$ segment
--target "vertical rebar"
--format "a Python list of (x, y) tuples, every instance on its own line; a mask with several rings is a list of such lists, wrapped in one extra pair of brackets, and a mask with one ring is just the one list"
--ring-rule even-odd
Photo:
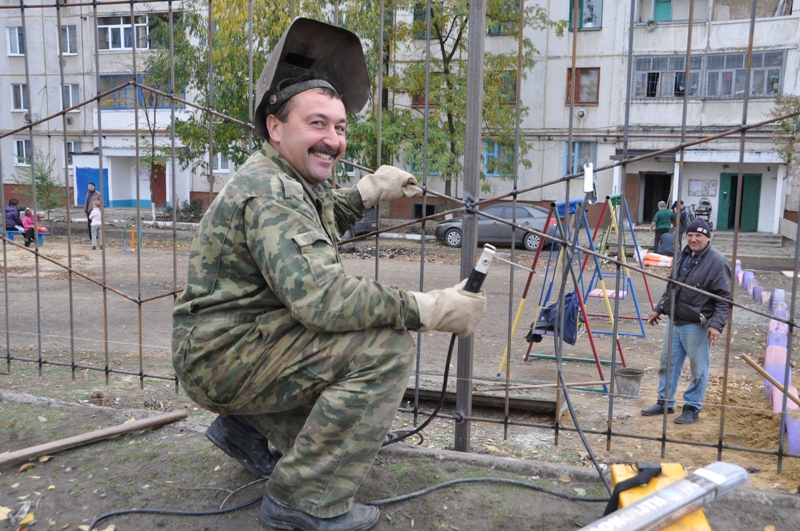
[[(376, 169), (382, 165), (382, 117), (383, 95), (384, 31), (384, 20), (385, 0), (380, 0), (379, 17), (378, 55), (376, 111)], [(379, 282), (380, 267), (379, 269), (380, 253), (380, 233), (375, 235), (375, 280)], [(375, 208), (376, 229), (380, 227), (380, 220), (381, 216), (379, 203)], [(424, 233), (423, 235), (423, 245), (424, 243)]]
[[(208, 96), (207, 107), (213, 110), (214, 79), (213, 79), (213, 0), (208, 0), (208, 17), (207, 21), (208, 27), (207, 31), (208, 35), (207, 49), (208, 57)], [(209, 150), (208, 171), (209, 185), (208, 208), (213, 201), (214, 183), (214, 172), (213, 168), (214, 164), (215, 151), (214, 142), (213, 118), (210, 114), (208, 117), (209, 137)]]
[[(70, 351), (74, 361), (74, 306), (73, 293), (72, 250), (70, 199), (69, 192), (69, 156), (67, 132), (67, 118), (65, 114), (62, 114), (62, 122), (63, 144), (65, 157), (64, 174), (67, 235), (67, 257), (69, 269), (68, 272), (68, 294), (70, 338)], [(66, 44), (63, 39), (61, 12), (62, 0), (57, 0), (56, 4), (57, 26), (59, 49), (59, 56), (62, 55)], [(63, 91), (65, 86), (64, 69), (63, 62), (58, 60), (61, 90)], [(72, 372), (72, 379), (75, 379), (74, 362)]]
[[(97, 103), (97, 130), (98, 152), (98, 185), (101, 196), (101, 201), (105, 202), (105, 193), (103, 173), (103, 156), (102, 111), (102, 102), (98, 98)], [(94, 19), (93, 24), (95, 36), (95, 71), (96, 95), (100, 95), (100, 63), (98, 18), (98, 10), (99, 0), (94, 0), (93, 5), (93, 15)], [(107, 306), (106, 291), (104, 287), (103, 292), (103, 301), (104, 343), (107, 349)], [(74, 371), (76, 367), (75, 358), (75, 353), (73, 348), (72, 357), (73, 379), (75, 379)], [(103, 260), (103, 276), (105, 285), (105, 260)], [(67, 238), (72, 238), (70, 233)], [(75, 192), (77, 200), (77, 189)], [(126, 85), (125, 90), (129, 89)]]
[[(423, 185), (423, 190), (427, 190), (428, 164), (428, 151), (429, 117), (430, 112), (429, 101), (431, 44), (431, 0), (426, 1), (426, 45), (425, 68), (424, 107), (423, 111), (424, 119), (423, 142), (423, 165), (422, 169)], [(418, 332), (415, 371), (415, 390), (413, 414), (413, 424), (417, 426), (419, 409), (419, 393), (421, 362), (421, 351), (423, 339), (423, 335)], [(425, 242), (425, 220), (421, 227), (421, 252), (419, 286), (420, 292), (424, 291)], [(425, 215), (426, 194), (423, 194), (423, 218)]]
[[(627, 59), (626, 80), (626, 91), (624, 111), (623, 138), (623, 163), (621, 169), (619, 192), (621, 196), (620, 206), (617, 210), (617, 259), (624, 250), (623, 222), (629, 219), (626, 194), (626, 181), (631, 101), (633, 80), (633, 53), (636, 0), (630, 0)], [(610, 452), (613, 423), (613, 383), (612, 385), (612, 393), (609, 403), (606, 438), (606, 450)], [(617, 328), (618, 314), (618, 304), (614, 315), (615, 326), (612, 341), (612, 382), (615, 375), (614, 369), (615, 365), (614, 349), (618, 338)], [(616, 289), (618, 294), (620, 289), (621, 273), (620, 265), (616, 266)], [(638, 256), (638, 251), (634, 250), (634, 257)]]
[[(170, 83), (169, 89), (170, 99), (170, 117), (171, 115), (170, 140), (171, 192), (172, 243), (173, 275), (173, 291), (177, 292), (178, 287), (177, 274), (177, 220), (178, 196), (176, 187), (177, 185), (176, 143), (175, 132), (175, 81), (174, 58), (174, 21), (173, 0), (169, 0), (169, 47)], [(179, 382), (176, 374), (174, 378), (175, 393), (179, 393)], [(173, 303), (177, 298), (177, 293), (173, 294)]]
[[(135, 87), (134, 108), (135, 164), (136, 212), (136, 223), (141, 225), (141, 178), (139, 132), (139, 95), (145, 96), (143, 91), (140, 87)], [(142, 243), (140, 238), (136, 247), (137, 269), (137, 314), (139, 343), (138, 348), (140, 389), (144, 388), (143, 349), (143, 317), (142, 304), (141, 253)], [(132, 0), (130, 7), (132, 42), (132, 49), (131, 47), (133, 76), (136, 82), (140, 82), (136, 61), (137, 37), (135, 26), (134, 0)], [(103, 282), (106, 283), (105, 272), (105, 251), (106, 245), (102, 247), (103, 258)], [(108, 383), (108, 344), (106, 336), (106, 383)], [(104, 300), (107, 292), (104, 287)], [(105, 325), (107, 329), (107, 319), (104, 319)], [(149, 179), (153, 179), (153, 175), (149, 175)], [(150, 200), (154, 199), (151, 194)]]
[[(470, 0), (467, 79), (465, 152), (464, 157), (464, 200), (468, 206), (479, 197), (479, 185), (482, 133), (482, 111), (483, 87), (486, 4), (485, 0)], [(474, 337), (470, 336), (458, 340), (457, 395), (456, 411), (462, 416), (471, 415), (472, 405), (472, 389)], [(477, 218), (474, 212), (468, 207), (464, 212), (462, 226), (463, 231), (460, 278), (467, 278), (474, 264), (477, 239)], [(454, 449), (458, 451), (470, 451), (471, 428), (470, 421), (464, 420), (456, 424)]]
[[(29, 125), (27, 129), (30, 144), (29, 161), (34, 217), (34, 242), (36, 251), (34, 255), (35, 266), (37, 332), (37, 348), (38, 370), (39, 376), (41, 376), (43, 363), (41, 334), (42, 330), (41, 315), (40, 263), (38, 249), (38, 225), (36, 218), (38, 210), (37, 195), (35, 148), (33, 140), (33, 125)], [(31, 122), (35, 121), (33, 117), (33, 105), (30, 75), (28, 37), (24, 0), (20, 0), (20, 8), (21, 26), (23, 34), (23, 44), (26, 86), (25, 93), (27, 100), (27, 109)]]
[[(248, 0), (248, 97), (248, 109), (247, 122), (251, 123), (253, 115), (253, 79), (254, 75), (253, 68), (253, 0)], [(252, 154), (254, 145), (253, 138), (253, 129), (248, 127), (248, 156)]]
[[(515, 116), (513, 174), (513, 216), (512, 220), (516, 225), (517, 196), (516, 192), (518, 188), (520, 148), (521, 140), (520, 136), (521, 120), (521, 93), (523, 49), (525, 1), (520, 0), (519, 7), (517, 46), (517, 66), (515, 91)], [(506, 386), (504, 404), (504, 439), (508, 440), (508, 423), (510, 412), (511, 355), (512, 332), (514, 317), (514, 287), (515, 269), (510, 267), (508, 310), (509, 319), (507, 327)], [(511, 261), (516, 262), (515, 247), (516, 237), (516, 228), (512, 226), (511, 251)], [(540, 239), (540, 246), (544, 245), (545, 240)], [(544, 231), (549, 230), (546, 225)]]

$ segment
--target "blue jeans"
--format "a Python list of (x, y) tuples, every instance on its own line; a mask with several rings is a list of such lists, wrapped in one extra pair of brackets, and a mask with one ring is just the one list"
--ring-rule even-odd
[(697, 324), (673, 325), (668, 321), (665, 333), (660, 362), (658, 392), (659, 399), (663, 401), (666, 396), (666, 386), (669, 340), (669, 334), (672, 333), (672, 354), (670, 370), (670, 388), (668, 406), (674, 407), (676, 391), (684, 362), (688, 356), (690, 362), (692, 381), (683, 395), (685, 404), (701, 410), (708, 383), (710, 366), (710, 347), (707, 336), (707, 328)]

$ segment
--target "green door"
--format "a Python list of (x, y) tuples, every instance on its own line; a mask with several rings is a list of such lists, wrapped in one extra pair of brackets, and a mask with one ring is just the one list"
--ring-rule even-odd
[[(742, 209), (740, 223), (740, 230), (744, 232), (756, 232), (758, 228), (758, 220), (760, 209), (761, 174), (743, 174), (743, 181)], [(738, 174), (723, 173), (720, 177), (719, 202), (716, 228), (720, 230), (733, 229), (735, 220), (735, 208), (738, 191)]]
[(655, 0), (654, 11), (654, 21), (671, 21), (671, 0)]

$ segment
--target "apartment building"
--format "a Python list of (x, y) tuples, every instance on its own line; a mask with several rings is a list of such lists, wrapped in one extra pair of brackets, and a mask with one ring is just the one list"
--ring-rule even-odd
[[(117, 207), (135, 206), (138, 192), (141, 207), (150, 208), (151, 200), (161, 207), (170, 204), (173, 193), (172, 166), (165, 155), (170, 145), (168, 130), (171, 119), (170, 101), (130, 85), (96, 100), (97, 94), (134, 81), (145, 82), (141, 70), (150, 48), (149, 32), (154, 16), (166, 16), (153, 9), (166, 9), (166, 4), (135, 5), (133, 25), (129, 5), (97, 6), (97, 15), (91, 6), (65, 4), (57, 11), (51, 3), (36, 0), (26, 5), (24, 12), (10, 9), (0, 11), (0, 30), (6, 42), (5, 53), (0, 47), (0, 94), (4, 94), (8, 112), (0, 113), (0, 131), (7, 133), (55, 115), (67, 108), (66, 121), (60, 115), (32, 126), (32, 135), (25, 129), (3, 139), (0, 169), (7, 194), (13, 193), (16, 173), (29, 166), (31, 155), (40, 153), (55, 160), (54, 176), (74, 190), (75, 204), (81, 206), (88, 181), (103, 187), (105, 206)], [(178, 166), (174, 181), (179, 203), (190, 198), (192, 190), (209, 190), (207, 179), (183, 170)], [(186, 119), (190, 111), (180, 106), (176, 110), (176, 120)], [(227, 160), (218, 156), (216, 171), (226, 172)], [(137, 114), (139, 130), (138, 174), (135, 130)], [(157, 155), (151, 172), (150, 153)], [(135, 46), (137, 70), (133, 67)], [(149, 150), (154, 144), (159, 151)]]

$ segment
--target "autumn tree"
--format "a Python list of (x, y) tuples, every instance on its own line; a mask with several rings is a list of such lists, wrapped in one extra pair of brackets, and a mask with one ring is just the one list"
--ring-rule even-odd
[[(381, 46), (378, 34), (379, 4), (363, 2), (349, 4), (343, 24), (360, 35), (367, 44), (370, 72), (376, 74), (379, 67), (384, 68), (384, 84), (392, 96), (383, 110), (382, 126), (382, 163), (401, 153), (406, 163), (419, 174), (423, 166), (424, 113), (426, 33), (427, 25), (426, 4), (408, 0), (386, 1), (385, 39)], [(469, 29), (469, 3), (464, 0), (439, 0), (431, 3), (430, 67), (428, 105), (427, 174), (436, 175), (445, 182), (445, 195), (453, 196), (453, 184), (463, 175), (467, 83), (466, 78)], [(517, 88), (517, 48), (515, 44), (504, 53), (484, 53), (484, 73), (483, 126), (488, 147), (506, 155), (485, 161), (487, 169), (493, 174), (512, 176)], [(507, 38), (516, 44), (519, 32), (519, 2), (511, 0), (487, 0), (487, 26), (481, 25), (481, 31)], [(353, 155), (360, 156), (367, 165), (378, 165), (375, 155), (376, 103), (382, 99), (373, 90), (373, 102), (351, 131), (351, 142), (355, 144)], [(553, 31), (561, 36), (567, 21), (551, 21), (542, 6), (525, 6), (523, 21), (526, 28)], [(528, 37), (522, 37), (522, 80), (534, 66), (534, 58), (538, 52)], [(522, 140), (520, 146), (520, 163), (527, 167), (531, 164), (525, 157), (530, 147)], [(415, 59), (405, 63), (395, 62), (391, 56), (399, 51)], [(411, 22), (404, 22), (399, 13), (411, 14)], [(520, 105), (521, 117), (528, 115), (528, 106)], [(400, 102), (410, 99), (410, 105)]]

